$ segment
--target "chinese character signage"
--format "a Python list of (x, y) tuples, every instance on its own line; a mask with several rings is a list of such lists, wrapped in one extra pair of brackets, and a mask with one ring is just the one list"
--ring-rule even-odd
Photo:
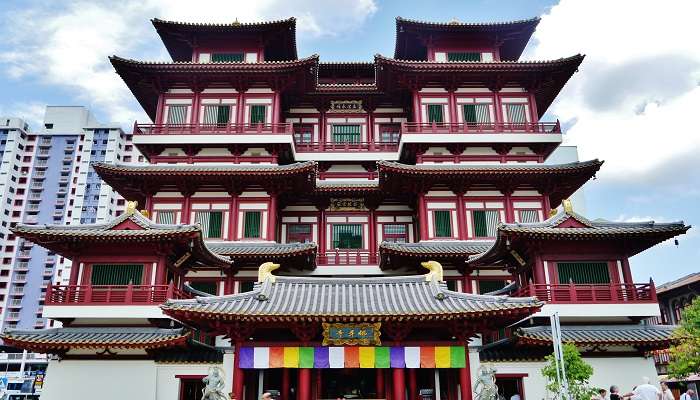
[(360, 323), (354, 324), (332, 323), (323, 323), (323, 345), (359, 345), (368, 346), (381, 344), (380, 337), (380, 329), (381, 323)]
[(331, 101), (330, 105), (329, 112), (334, 113), (363, 113), (362, 100), (345, 100), (343, 101)]
[(330, 198), (330, 211), (361, 211), (366, 209), (364, 203), (364, 199), (360, 198)]

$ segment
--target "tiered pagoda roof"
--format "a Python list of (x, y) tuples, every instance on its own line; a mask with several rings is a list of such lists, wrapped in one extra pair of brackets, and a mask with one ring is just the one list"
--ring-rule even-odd
[(6, 345), (43, 353), (63, 353), (71, 349), (144, 349), (148, 350), (186, 345), (189, 334), (182, 329), (163, 329), (151, 327), (63, 327), (43, 330), (11, 330), (4, 333), (1, 337)]
[(238, 265), (244, 263), (248, 263), (253, 264), (257, 262), (266, 262), (270, 261), (278, 263), (283, 263), (285, 266), (294, 267), (298, 269), (311, 269), (315, 268), (317, 245), (314, 243), (282, 243), (266, 242), (262, 243), (258, 242), (210, 242), (205, 245), (210, 251), (222, 257), (226, 257), (232, 259)]
[(213, 40), (218, 41), (239, 42), (248, 41), (256, 43), (263, 42), (265, 60), (275, 61), (292, 60), (297, 59), (296, 36), (296, 19), (292, 17), (283, 20), (247, 23), (234, 22), (230, 23), (214, 23), (210, 24), (167, 21), (155, 18), (151, 20), (154, 27), (162, 39), (164, 44), (174, 61), (190, 61), (194, 48)]
[[(676, 327), (668, 325), (594, 325), (592, 326), (561, 326), (562, 341), (579, 345), (627, 345), (632, 344), (637, 346), (652, 347), (668, 347), (673, 340), (673, 332)], [(550, 345), (552, 341), (551, 326), (521, 327), (514, 334), (520, 344)]]
[(425, 275), (374, 278), (327, 278), (276, 276), (256, 285), (253, 291), (225, 296), (200, 297), (190, 300), (170, 300), (161, 307), (165, 313), (179, 320), (197, 324), (215, 324), (219, 320), (248, 322), (291, 321), (436, 321), (490, 318), (494, 320), (514, 322), (538, 310), (543, 303), (534, 298), (517, 298), (468, 294), (448, 290), (445, 283), (426, 279)]
[(469, 39), (481, 39), (496, 43), (500, 42), (500, 55), (502, 60), (513, 61), (519, 58), (540, 20), (539, 18), (505, 22), (479, 23), (463, 23), (458, 21), (444, 22), (430, 22), (414, 20), (396, 17), (396, 29), (395, 58), (407, 60), (419, 60), (427, 58), (426, 39), (452, 38), (464, 40)]
[(670, 223), (657, 223), (653, 221), (639, 222), (615, 222), (604, 220), (590, 220), (574, 212), (568, 200), (557, 214), (542, 222), (530, 223), (500, 223), (497, 228), (497, 237), (492, 247), (484, 253), (471, 257), (469, 261), (471, 265), (481, 265), (498, 262), (509, 256), (509, 249), (517, 247), (517, 243), (522, 241), (525, 247), (534, 240), (571, 241), (618, 241), (622, 243), (617, 247), (628, 255), (632, 256), (663, 241), (685, 233), (690, 228), (681, 221)]
[(405, 243), (383, 242), (379, 245), (379, 250), (381, 257), (381, 262), (380, 266), (384, 269), (397, 268), (404, 267), (410, 265), (418, 265), (418, 263), (426, 259), (435, 260), (442, 263), (446, 262), (454, 264), (461, 265), (467, 260), (469, 256), (479, 254), (485, 252), (493, 245), (493, 241), (475, 240), (452, 240), (448, 241), (438, 240), (432, 240), (413, 243)]

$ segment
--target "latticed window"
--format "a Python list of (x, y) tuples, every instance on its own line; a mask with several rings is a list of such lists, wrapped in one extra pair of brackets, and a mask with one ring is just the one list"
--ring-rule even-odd
[(444, 109), (443, 105), (439, 104), (427, 104), (427, 115), (429, 123), (440, 123), (444, 122)]
[(204, 124), (212, 125), (215, 124), (224, 125), (229, 122), (230, 115), (230, 111), (231, 107), (227, 105), (208, 105), (204, 107)]
[(309, 125), (295, 125), (294, 138), (296, 143), (311, 143), (313, 140), (313, 127)]
[(332, 125), (332, 139), (334, 143), (359, 143), (361, 138), (361, 125)]
[(333, 247), (337, 249), (361, 249), (363, 245), (362, 234), (362, 224), (334, 224), (332, 227), (332, 231)]
[(464, 122), (470, 124), (480, 124), (491, 123), (490, 119), (489, 104), (465, 104), (463, 106)]
[(265, 113), (266, 111), (266, 105), (250, 105), (250, 124), (264, 124), (266, 121)]
[(540, 219), (538, 210), (520, 210), (519, 213), (520, 218), (520, 222), (529, 223), (539, 222)]
[(287, 243), (307, 243), (312, 241), (312, 226), (309, 224), (288, 224), (287, 227)]
[(481, 61), (481, 52), (447, 52), (447, 60), (451, 62), (475, 62)]
[(611, 282), (608, 264), (607, 262), (559, 262), (557, 265), (558, 277), (559, 283), (564, 284), (572, 283), (577, 284), (602, 284)]
[(386, 143), (398, 143), (400, 138), (400, 125), (396, 124), (384, 124), (380, 126), (380, 141)]
[(507, 285), (507, 281), (503, 280), (478, 280), (478, 290), (479, 294), (484, 294), (494, 292), (499, 290), (503, 288)]
[(499, 221), (499, 212), (495, 210), (474, 210), (472, 212), (474, 228), (474, 237), (496, 237), (496, 228)]
[(526, 112), (526, 108), (525, 104), (507, 104), (506, 110), (507, 110), (509, 122), (514, 123), (527, 123)]
[(229, 62), (243, 62), (244, 57), (242, 53), (213, 53), (211, 57), (211, 62), (217, 63), (218, 62), (222, 63)]
[(197, 211), (195, 214), (195, 223), (199, 223), (202, 228), (203, 236), (206, 238), (222, 238), (222, 231), (223, 211)]
[(167, 124), (184, 124), (186, 121), (188, 106), (186, 105), (168, 105), (168, 109)]
[(246, 211), (244, 214), (244, 238), (261, 238), (261, 211)]
[(91, 274), (91, 285), (126, 285), (130, 284), (137, 285), (141, 285), (143, 276), (143, 264), (93, 264)]
[(383, 241), (389, 242), (400, 243), (404, 243), (408, 242), (407, 228), (407, 224), (383, 224)]
[(174, 211), (157, 211), (156, 219), (156, 223), (161, 224), (175, 224), (175, 218), (176, 212)]
[(218, 282), (212, 281), (194, 281), (189, 283), (190, 287), (198, 291), (214, 295), (218, 295)]
[(451, 214), (450, 210), (439, 210), (433, 212), (433, 215), (435, 227), (435, 237), (452, 237)]

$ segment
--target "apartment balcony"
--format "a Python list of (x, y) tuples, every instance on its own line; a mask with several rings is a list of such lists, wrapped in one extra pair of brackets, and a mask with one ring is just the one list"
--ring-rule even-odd
[(517, 292), (514, 296), (532, 297), (536, 297), (540, 300), (550, 303), (557, 304), (599, 304), (604, 303), (608, 304), (631, 303), (656, 303), (658, 302), (654, 285), (651, 283), (636, 283), (632, 284), (532, 284), (524, 287)]
[(134, 137), (146, 135), (223, 135), (292, 135), (292, 125), (288, 123), (279, 123), (275, 124), (261, 123), (257, 124), (245, 123), (230, 123), (212, 124), (197, 123), (193, 124), (135, 124), (134, 129)]
[(23, 251), (25, 250), (18, 252), (18, 258), (30, 258), (31, 256), (31, 252), (29, 251)]
[(18, 312), (9, 312), (6, 317), (6, 321), (19, 321), (20, 317), (20, 313)]
[(51, 285), (47, 287), (45, 306), (86, 305), (160, 305), (168, 299), (181, 299), (192, 298), (189, 294), (177, 288), (173, 285)]
[(317, 264), (320, 266), (342, 266), (349, 265), (372, 266), (377, 266), (379, 263), (379, 258), (377, 253), (373, 253), (365, 250), (337, 250), (317, 255)]
[(14, 272), (28, 272), (29, 268), (28, 263), (26, 262), (20, 262), (18, 263), (17, 263), (14, 270), (16, 271)]
[(27, 275), (25, 274), (16, 274), (14, 278), (14, 283), (19, 284), (21, 284), (26, 283), (27, 279)]

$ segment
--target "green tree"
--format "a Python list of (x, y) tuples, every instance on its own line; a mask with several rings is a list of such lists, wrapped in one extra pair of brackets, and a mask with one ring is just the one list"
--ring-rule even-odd
[(682, 318), (678, 328), (674, 331), (673, 336), (676, 342), (670, 349), (670, 361), (668, 369), (669, 375), (675, 378), (682, 378), (692, 374), (700, 373), (700, 297), (696, 297), (692, 303), (682, 311)]
[[(575, 345), (568, 343), (564, 343), (562, 349), (566, 375), (570, 393), (573, 399), (578, 400), (590, 400), (591, 396), (595, 394), (595, 389), (589, 386), (589, 380), (593, 373), (593, 367), (584, 361)], [(554, 353), (545, 358), (547, 364), (541, 371), (543, 375), (548, 381), (547, 389), (559, 398), (561, 394), (562, 390), (561, 382), (558, 381)]]

